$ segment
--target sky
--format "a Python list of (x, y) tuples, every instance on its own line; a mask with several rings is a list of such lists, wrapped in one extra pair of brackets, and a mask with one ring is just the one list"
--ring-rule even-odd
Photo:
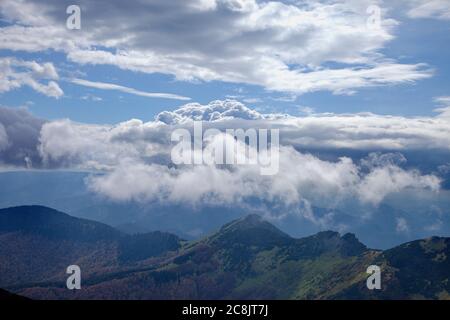
[[(26, 106), (33, 114), (46, 119), (66, 118), (87, 123), (115, 123), (134, 118), (150, 120), (162, 110), (173, 110), (187, 102), (207, 103), (214, 100), (236, 99), (259, 111), (288, 113), (294, 115), (329, 112), (340, 113), (372, 112), (376, 114), (414, 116), (433, 115), (433, 110), (440, 106), (435, 100), (449, 95), (450, 65), (449, 0), (419, 1), (291, 1), (279, 2), (244, 0), (212, 0), (174, 1), (170, 4), (158, 0), (128, 3), (125, 11), (120, 1), (79, 1), (81, 30), (68, 30), (66, 8), (74, 1), (16, 1), (4, 0), (1, 5), (0, 53), (2, 70), (0, 92), (0, 105), (15, 107)], [(33, 67), (51, 66), (53, 74), (33, 74)], [(372, 20), (376, 11), (380, 10), (380, 21)], [(168, 96), (161, 97), (153, 93), (162, 93)]]
[[(149, 208), (158, 208), (162, 205), (185, 206), (195, 210), (217, 206), (242, 210), (256, 210), (276, 219), (296, 216), (322, 229), (350, 229), (356, 225), (336, 212), (346, 212), (363, 224), (386, 203), (409, 213), (390, 217), (391, 232), (413, 236), (450, 232), (450, 42), (450, 0), (372, 0), (272, 1), (238, 0), (61, 1), (3, 0), (0, 4), (0, 173), (19, 171), (76, 171), (86, 173), (83, 182), (87, 192), (113, 203), (136, 203)], [(171, 161), (171, 133), (178, 128), (190, 128), (194, 121), (203, 121), (205, 127), (219, 129), (280, 129), (279, 171), (273, 176), (262, 176), (258, 168), (249, 166), (223, 167), (207, 164), (195, 166), (175, 166)], [(204, 143), (207, 152), (230, 137), (220, 133)], [(69, 28), (78, 16), (66, 8), (76, 4), (80, 10), (79, 29)], [(39, 191), (52, 189), (43, 183)]]

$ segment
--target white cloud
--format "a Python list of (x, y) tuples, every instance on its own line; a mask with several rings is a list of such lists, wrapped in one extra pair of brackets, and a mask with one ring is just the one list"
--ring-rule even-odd
[(434, 110), (435, 112), (439, 113), (439, 117), (444, 118), (450, 118), (450, 96), (439, 96), (441, 97), (437, 97), (433, 100), (437, 103), (443, 107), (438, 108)]
[[(382, 147), (402, 150), (429, 149), (450, 150), (448, 120), (437, 118), (419, 118), (385, 117), (370, 114), (362, 115), (324, 115), (299, 118), (259, 114), (237, 102), (229, 101), (215, 101), (207, 105), (189, 104), (171, 113), (172, 118), (165, 118), (165, 122), (157, 121), (145, 123), (139, 120), (132, 120), (113, 126), (106, 126), (79, 124), (66, 120), (46, 123), (41, 130), (39, 151), (46, 165), (89, 170), (101, 170), (102, 174), (92, 175), (87, 182), (92, 191), (117, 201), (157, 201), (197, 205), (211, 204), (244, 205), (251, 199), (286, 207), (302, 215), (307, 211), (298, 209), (306, 203), (315, 206), (332, 208), (349, 199), (356, 199), (366, 205), (377, 205), (390, 195), (409, 190), (420, 192), (427, 190), (437, 191), (440, 187), (440, 180), (437, 176), (422, 173), (417, 170), (402, 168), (406, 159), (400, 154), (372, 154), (359, 163), (345, 156), (335, 161), (325, 160), (292, 148), (306, 145), (327, 149), (340, 148), (344, 145), (359, 150), (370, 150)], [(204, 127), (227, 128), (281, 128), (280, 170), (276, 176), (261, 176), (258, 166), (217, 167), (212, 165), (186, 166), (170, 166), (170, 133), (180, 125), (188, 127), (193, 119), (206, 121)], [(161, 115), (156, 118), (161, 121)]]
[(224, 101), (218, 100), (212, 102), (207, 105), (202, 105), (198, 103), (190, 103), (172, 112), (170, 111), (166, 111), (162, 112), (156, 116), (156, 120), (168, 124), (179, 124), (191, 121), (207, 121), (211, 122), (228, 120), (232, 119), (253, 120), (260, 120), (266, 117), (258, 112), (247, 107), (243, 104), (234, 100), (226, 100)]
[[(201, 105), (197, 103), (190, 103), (174, 111), (165, 111), (156, 116), (156, 120), (170, 125), (188, 123), (193, 120), (223, 123), (221, 127), (232, 126), (241, 126), (246, 129), (255, 127), (270, 128), (279, 128), (283, 131), (280, 138), (282, 144), (295, 146), (299, 148), (337, 149), (344, 148), (359, 150), (405, 150), (450, 149), (450, 128), (448, 119), (440, 114), (436, 117), (416, 117), (410, 118), (399, 116), (386, 116), (369, 113), (351, 114), (314, 114), (304, 117), (296, 117), (280, 114), (262, 114), (249, 108), (241, 103), (231, 100), (214, 101), (206, 105)], [(234, 123), (240, 120), (258, 120), (256, 121), (240, 122)]]
[[(103, 170), (110, 169), (117, 165), (121, 159), (145, 157), (145, 153), (139, 148), (139, 144), (127, 143), (123, 143), (120, 141), (114, 141), (115, 134), (120, 134), (120, 130), (132, 130), (132, 121), (120, 124), (119, 128), (97, 125), (91, 125), (75, 123), (69, 120), (60, 120), (47, 123), (42, 127), (39, 138), (40, 143), (38, 149), (44, 165), (51, 167), (79, 168), (91, 170)], [(138, 124), (143, 124), (139, 120)]]
[[(55, 68), (52, 63), (46, 63), (40, 64), (34, 61), (26, 61), (8, 57), (0, 58), (0, 93), (10, 91), (24, 86), (28, 86), (38, 92), (50, 97), (58, 98), (63, 95), (63, 91), (55, 81), (59, 78)], [(41, 83), (48, 80), (47, 84)]]
[(397, 218), (396, 221), (396, 231), (400, 233), (405, 233), (409, 232), (409, 226), (407, 220), (403, 218)]
[(140, 96), (151, 98), (161, 98), (165, 99), (186, 100), (190, 100), (190, 98), (174, 94), (166, 93), (160, 93), (148, 92), (137, 90), (132, 88), (119, 85), (115, 84), (101, 82), (97, 82), (74, 78), (70, 80), (72, 83), (83, 86), (104, 90), (112, 90)]
[(450, 96), (439, 96), (441, 97), (437, 97), (433, 100), (436, 102), (446, 106), (450, 106)]
[[(437, 150), (450, 151), (450, 128), (448, 118), (434, 117), (409, 118), (397, 116), (383, 116), (371, 114), (316, 114), (305, 117), (295, 117), (283, 115), (261, 114), (236, 101), (214, 101), (207, 105), (191, 103), (171, 112), (167, 111), (160, 113), (153, 122), (145, 123), (136, 119), (110, 126), (77, 124), (68, 120), (48, 122), (41, 131), (40, 139), (41, 143), (40, 148), (41, 156), (47, 163), (55, 165), (59, 163), (70, 166), (78, 166), (90, 169), (111, 168), (119, 164), (119, 159), (136, 159), (146, 162), (170, 158), (170, 133), (178, 126), (190, 127), (193, 120), (204, 121), (204, 128), (232, 129), (237, 128), (280, 128), (280, 143), (284, 146), (293, 146), (297, 149), (339, 150), (343, 148), (368, 151), (375, 150), (388, 152), (416, 150), (422, 152), (433, 152)], [(372, 156), (362, 163), (365, 169), (375, 170), (379, 167), (390, 168), (403, 165), (405, 159), (399, 154), (387, 156)], [(374, 183), (381, 177), (374, 173), (370, 178)], [(392, 169), (388, 176), (395, 176), (398, 172)]]
[(414, 170), (406, 171), (397, 166), (387, 165), (373, 170), (365, 176), (364, 180), (359, 187), (360, 187), (359, 192), (360, 197), (364, 202), (371, 203), (375, 205), (381, 202), (387, 195), (400, 192), (409, 188), (414, 187), (418, 189), (425, 189), (430, 188), (436, 191), (439, 189), (440, 180), (435, 176), (429, 175), (423, 175), (419, 172)]
[[(380, 53), (386, 43), (394, 38), (393, 29), (398, 22), (388, 18), (388, 11), (384, 9), (379, 28), (367, 28), (368, 16), (366, 10), (370, 5), (381, 5), (381, 1), (366, 0), (358, 1), (349, 0), (290, 3), (275, 1), (259, 2), (251, 0), (197, 0), (193, 1), (173, 0), (170, 5), (164, 0), (155, 0), (151, 2), (128, 2), (125, 11), (120, 0), (108, 1), (108, 10), (104, 10), (103, 4), (90, 1), (81, 1), (83, 25), (82, 33), (66, 30), (60, 18), (65, 9), (58, 0), (42, 2), (26, 1), (18, 3), (12, 0), (4, 0), (0, 6), (3, 16), (17, 24), (0, 28), (0, 48), (13, 50), (42, 51), (49, 49), (65, 52), (70, 60), (82, 64), (110, 64), (123, 69), (142, 72), (171, 74), (180, 80), (221, 81), (259, 85), (267, 89), (297, 94), (325, 90), (338, 94), (349, 94), (360, 88), (413, 82), (432, 76), (432, 71), (424, 64), (401, 64)], [(334, 68), (329, 67), (329, 62), (336, 63)]]
[[(349, 199), (358, 200), (365, 204), (377, 205), (388, 195), (410, 189), (416, 189), (418, 193), (425, 189), (438, 190), (440, 181), (437, 177), (425, 175), (395, 167), (381, 167), (364, 175), (360, 167), (348, 158), (343, 158), (336, 162), (323, 161), (311, 155), (299, 153), (291, 148), (283, 147), (280, 154), (280, 173), (274, 176), (261, 176), (257, 167), (236, 166), (233, 170), (204, 165), (173, 168), (162, 165), (131, 161), (124, 161), (105, 175), (94, 175), (88, 180), (91, 190), (117, 201), (140, 201), (145, 202), (158, 201), (197, 206), (204, 205), (243, 205), (251, 199), (269, 203), (276, 207), (297, 208), (305, 201), (314, 205), (329, 208)], [(379, 188), (386, 184), (388, 188)]]
[(408, 11), (408, 16), (412, 18), (433, 18), (446, 20), (450, 20), (450, 1), (446, 0), (408, 0), (408, 5), (413, 7)]
[[(384, 117), (370, 114), (362, 115), (326, 115), (302, 117), (287, 117), (283, 115), (269, 115), (258, 113), (237, 102), (229, 101), (214, 101), (207, 105), (189, 104), (171, 112), (181, 118), (167, 124), (156, 120), (145, 123), (136, 119), (114, 125), (97, 125), (77, 123), (69, 120), (61, 120), (44, 122), (32, 117), (24, 110), (0, 108), (0, 145), (8, 147), (0, 151), (3, 166), (29, 166), (35, 168), (51, 168), (95, 171), (86, 182), (93, 192), (116, 201), (156, 202), (197, 206), (210, 205), (241, 206), (245, 208), (252, 206), (270, 206), (276, 214), (287, 212), (300, 215), (319, 225), (325, 223), (328, 216), (315, 216), (308, 207), (336, 208), (348, 201), (356, 201), (364, 206), (376, 206), (389, 196), (406, 192), (421, 194), (426, 190), (437, 191), (440, 187), (440, 179), (433, 174), (420, 172), (416, 169), (408, 169), (405, 165), (406, 159), (400, 152), (418, 149), (422, 152), (438, 155), (444, 151), (443, 164), (447, 163), (450, 149), (448, 119), (436, 117), (420, 118)], [(205, 128), (231, 129), (242, 128), (279, 128), (281, 141), (279, 173), (273, 176), (262, 176), (258, 165), (228, 166), (199, 165), (195, 166), (172, 166), (170, 158), (171, 147), (170, 134), (178, 127), (190, 128), (192, 119), (203, 119)], [(308, 154), (302, 146), (309, 145), (326, 150), (338, 150), (344, 142), (356, 150), (379, 150), (377, 146), (396, 146), (399, 152), (393, 153), (386, 151), (372, 154), (360, 161), (346, 157), (331, 160)], [(217, 140), (211, 140), (206, 145), (206, 152), (213, 152), (207, 146)]]
[(245, 98), (244, 97), (243, 102), (250, 104), (255, 104), (263, 102), (263, 100), (259, 98)]
[(306, 106), (299, 106), (299, 111), (307, 115), (309, 115), (314, 114), (315, 110), (316, 109)]
[(104, 100), (100, 97), (89, 94), (82, 96), (81, 99), (84, 100), (97, 102), (102, 101)]

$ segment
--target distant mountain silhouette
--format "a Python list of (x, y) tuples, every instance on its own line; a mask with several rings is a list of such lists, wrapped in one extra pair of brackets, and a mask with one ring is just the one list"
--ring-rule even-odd
[[(159, 232), (129, 236), (97, 222), (74, 218), (46, 207), (18, 207), (0, 210), (0, 287), (28, 297), (40, 299), (449, 299), (450, 285), (450, 239), (436, 237), (412, 242), (384, 251), (369, 249), (352, 234), (341, 235), (337, 232), (325, 231), (306, 238), (294, 239), (257, 215), (252, 215), (230, 222), (211, 235), (197, 241), (186, 242), (171, 234)], [(82, 290), (72, 291), (65, 288), (65, 268), (70, 264), (80, 265), (82, 272)], [(378, 265), (382, 271), (382, 289), (371, 291), (366, 288), (366, 268), (371, 265)]]
[(81, 266), (85, 276), (107, 272), (112, 268), (118, 268), (125, 263), (134, 263), (157, 256), (171, 250), (177, 250), (180, 246), (181, 240), (174, 235), (158, 232), (136, 235), (126, 235), (104, 224), (88, 220), (76, 218), (49, 208), (38, 206), (25, 206), (0, 209), (0, 286), (21, 285), (46, 281), (60, 281), (66, 277), (66, 267), (73, 264)]
[(103, 240), (108, 241), (114, 240), (121, 236), (120, 232), (104, 224), (88, 220), (76, 218), (52, 209), (41, 206), (23, 206), (4, 209), (0, 209), (0, 233), (17, 232), (21, 232), (24, 234), (31, 234), (43, 236), (50, 239), (59, 240), (67, 240), (89, 242), (94, 242)]
[(6, 301), (4, 300), (13, 301), (30, 300), (26, 298), (12, 293), (2, 289), (0, 289), (0, 301)]

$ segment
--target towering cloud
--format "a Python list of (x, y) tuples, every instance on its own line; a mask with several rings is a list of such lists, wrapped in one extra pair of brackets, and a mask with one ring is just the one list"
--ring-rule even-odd
[[(145, 123), (136, 119), (114, 125), (97, 125), (76, 123), (69, 120), (43, 121), (35, 118), (23, 109), (0, 108), (0, 154), (3, 165), (40, 168), (53, 168), (93, 171), (86, 181), (89, 190), (114, 201), (154, 202), (199, 207), (212, 205), (264, 208), (269, 205), (271, 214), (297, 214), (317, 225), (322, 225), (332, 217), (316, 216), (312, 207), (337, 208), (350, 201), (363, 206), (377, 206), (390, 196), (407, 192), (411, 193), (436, 192), (441, 188), (443, 166), (447, 165), (450, 152), (449, 118), (440, 116), (416, 118), (390, 117), (371, 114), (317, 114), (304, 117), (259, 113), (236, 101), (214, 101), (207, 105), (187, 104), (176, 110), (159, 114), (154, 121)], [(195, 120), (202, 120), (205, 128), (220, 129), (280, 129), (279, 172), (271, 176), (262, 176), (258, 165), (236, 165), (218, 166), (211, 164), (175, 166), (171, 161), (171, 133), (178, 128), (191, 129)], [(404, 165), (410, 160), (404, 155), (413, 150), (424, 162), (428, 155), (440, 164), (424, 172)], [(223, 134), (204, 142), (205, 152), (213, 152), (209, 145), (227, 137)], [(360, 156), (353, 157), (338, 155), (344, 148), (360, 152)], [(337, 158), (321, 157), (322, 151), (333, 151)]]
[[(448, 119), (440, 117), (418, 118), (389, 117), (370, 114), (331, 114), (302, 117), (260, 114), (236, 101), (213, 101), (209, 105), (188, 104), (172, 112), (164, 112), (158, 115), (155, 121), (146, 123), (139, 120), (132, 120), (112, 126), (88, 125), (65, 120), (48, 122), (43, 125), (39, 135), (39, 156), (45, 166), (99, 171), (103, 173), (92, 177), (87, 181), (92, 191), (119, 201), (166, 201), (196, 204), (214, 203), (231, 204), (244, 203), (251, 199), (278, 202), (294, 206), (305, 202), (332, 206), (341, 201), (352, 198), (368, 204), (379, 204), (387, 195), (408, 190), (439, 190), (441, 181), (439, 177), (430, 173), (424, 174), (415, 169), (407, 169), (403, 166), (407, 160), (401, 153), (391, 154), (392, 149), (401, 152), (416, 150), (426, 153), (450, 154)], [(178, 127), (191, 128), (193, 120), (203, 120), (205, 127), (218, 129), (233, 128), (277, 128), (281, 129), (280, 170), (276, 176), (261, 177), (258, 166), (242, 166), (222, 167), (213, 165), (183, 166), (174, 167), (170, 159), (170, 133)], [(361, 151), (366, 155), (374, 151), (382, 151), (360, 160), (343, 157), (332, 161), (307, 153), (310, 149), (339, 150), (343, 147)]]

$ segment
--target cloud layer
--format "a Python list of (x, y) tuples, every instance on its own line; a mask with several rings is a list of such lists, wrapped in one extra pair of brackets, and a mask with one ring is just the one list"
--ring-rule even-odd
[[(423, 154), (429, 153), (437, 157), (443, 156), (441, 165), (447, 164), (450, 151), (449, 118), (440, 116), (423, 118), (388, 117), (370, 114), (314, 114), (304, 117), (261, 114), (236, 101), (214, 101), (207, 105), (187, 104), (174, 111), (161, 113), (155, 120), (145, 123), (136, 119), (114, 125), (95, 125), (76, 123), (69, 120), (44, 121), (34, 118), (25, 110), (0, 108), (0, 153), (3, 166), (84, 170), (93, 172), (86, 181), (90, 190), (113, 201), (157, 202), (197, 206), (210, 205), (233, 206), (269, 206), (276, 212), (298, 213), (316, 224), (325, 223), (306, 208), (315, 206), (334, 208), (349, 201), (358, 201), (361, 205), (378, 206), (386, 197), (404, 192), (439, 191), (442, 181), (437, 171), (424, 173), (415, 168), (404, 167), (407, 160), (401, 153), (417, 150)], [(171, 146), (170, 135), (174, 129), (182, 127), (191, 129), (193, 120), (204, 120), (204, 128), (230, 129), (251, 128), (280, 129), (280, 172), (273, 176), (261, 176), (258, 165), (231, 166), (197, 165), (174, 166), (170, 159)], [(344, 148), (349, 148), (367, 155), (360, 159), (342, 156), (336, 159), (327, 159), (314, 154), (311, 150), (334, 150), (337, 154)], [(220, 134), (215, 139), (227, 139), (226, 135)], [(208, 145), (206, 141), (206, 152), (212, 152)]]
[(0, 29), (0, 49), (40, 52), (50, 49), (65, 53), (68, 59), (79, 64), (104, 64), (117, 66), (122, 69), (148, 73), (161, 73), (173, 75), (178, 80), (222, 81), (258, 85), (270, 90), (299, 94), (323, 90), (330, 91), (336, 94), (349, 94), (360, 88), (413, 82), (432, 76), (432, 69), (421, 63), (402, 64), (382, 54), (383, 47), (394, 38), (393, 31), (398, 22), (390, 19), (382, 1), (362, 0), (284, 2), (280, 1), (233, 0), (174, 0), (169, 3), (165, 0), (141, 1), (128, 1), (125, 9), (122, 1), (77, 1), (81, 8), (82, 25), (81, 30), (66, 30), (65, 25), (65, 10), (69, 2), (53, 0), (44, 2), (4, 0), (0, 5), (0, 11), (4, 20), (12, 22)]

